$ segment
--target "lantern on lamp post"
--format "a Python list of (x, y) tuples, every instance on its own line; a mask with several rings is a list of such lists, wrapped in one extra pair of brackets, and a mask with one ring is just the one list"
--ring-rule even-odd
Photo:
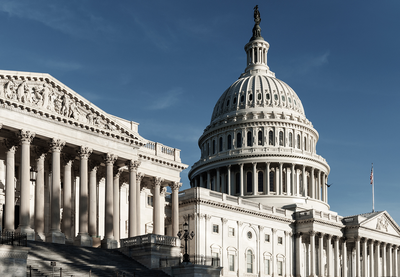
[(188, 240), (192, 240), (193, 239), (195, 234), (194, 234), (193, 230), (189, 235), (189, 227), (187, 222), (186, 221), (183, 225), (183, 234), (182, 231), (179, 231), (177, 235), (181, 240), (184, 239), (185, 243), (185, 249), (183, 257), (183, 263), (190, 263), (190, 260), (189, 255), (187, 251), (187, 244)]

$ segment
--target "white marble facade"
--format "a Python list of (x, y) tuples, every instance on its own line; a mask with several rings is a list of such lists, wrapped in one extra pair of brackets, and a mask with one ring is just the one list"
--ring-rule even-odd
[(301, 101), (293, 89), (284, 82), (276, 78), (267, 65), (267, 53), (270, 45), (261, 36), (259, 13), (255, 8), (255, 24), (252, 37), (245, 47), (247, 63), (244, 73), (222, 94), (215, 106), (210, 123), (199, 138), (200, 160), (193, 165), (189, 173), (191, 188), (180, 192), (180, 223), (188, 222), (190, 230), (196, 234), (189, 246), (190, 254), (207, 257), (219, 257), (223, 276), (296, 276), (365, 277), (398, 276), (399, 266), (400, 228), (386, 211), (368, 213), (354, 216), (343, 217), (329, 209), (327, 178), (331, 169), (325, 159), (316, 153), (316, 146), (319, 136), (312, 124), (306, 117)]
[[(156, 234), (164, 235), (166, 231), (170, 234), (178, 229), (178, 216), (172, 214), (165, 220), (166, 209), (177, 208), (179, 203), (171, 201), (178, 192), (180, 185), (180, 172), (187, 166), (181, 163), (180, 150), (147, 140), (138, 134), (138, 124), (106, 113), (48, 74), (7, 71), (0, 71), (0, 184), (0, 197), (2, 210), (1, 214), (4, 231), (15, 231), (28, 234), (28, 238), (61, 243), (69, 242), (79, 245), (93, 245), (93, 239), (101, 239), (105, 247), (116, 247), (120, 238), (145, 234), (149, 228)], [(167, 191), (167, 187), (172, 187), (172, 196)], [(148, 205), (149, 196), (153, 197), (152, 204)]]

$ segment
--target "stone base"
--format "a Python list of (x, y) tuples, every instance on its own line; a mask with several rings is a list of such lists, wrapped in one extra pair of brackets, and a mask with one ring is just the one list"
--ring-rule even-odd
[(0, 245), (0, 276), (5, 277), (26, 277), (27, 275), (26, 271), (27, 267), (27, 259), (28, 253), (30, 249), (29, 247), (17, 247), (6, 245)]
[(39, 241), (44, 242), (45, 240), (45, 235), (44, 233), (40, 233), (36, 232), (35, 235), (35, 241)]
[(61, 244), (65, 244), (65, 236), (61, 231), (55, 230), (51, 230), (49, 234), (46, 235), (46, 242), (56, 243)]
[(182, 263), (181, 265), (172, 267), (172, 276), (181, 277), (187, 276), (206, 277), (218, 277), (220, 276), (222, 267), (215, 267), (203, 265), (197, 265), (189, 263), (185, 264)]
[(112, 238), (104, 238), (101, 242), (101, 248), (108, 249), (114, 249), (118, 248), (118, 244), (116, 240)]
[(93, 246), (93, 241), (91, 235), (90, 237), (88, 233), (78, 233), (78, 235), (74, 240), (74, 245), (78, 246), (91, 247)]
[(30, 226), (19, 226), (15, 232), (17, 233), (26, 234), (27, 236), (27, 240), (31, 240), (34, 241), (35, 239), (35, 234), (34, 230), (29, 227)]

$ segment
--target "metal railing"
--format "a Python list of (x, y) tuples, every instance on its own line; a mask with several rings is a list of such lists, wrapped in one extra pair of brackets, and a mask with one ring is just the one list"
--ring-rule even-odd
[[(200, 265), (204, 265), (214, 267), (220, 267), (220, 258), (214, 257), (208, 257), (200, 255), (191, 255), (190, 257), (189, 255), (190, 262), (193, 264)], [(183, 260), (183, 257), (173, 257), (171, 258), (160, 258), (159, 261), (159, 267), (162, 268), (176, 266), (181, 264)]]
[(151, 244), (149, 243), (161, 245), (176, 246), (180, 246), (180, 240), (179, 240), (175, 237), (166, 236), (162, 235), (150, 234), (145, 234), (147, 235), (138, 236), (125, 239), (120, 239), (120, 241), (121, 247), (138, 246), (136, 245)]
[(4, 245), (21, 246), (27, 246), (27, 236), (28, 235), (19, 233), (13, 232), (4, 232), (0, 231), (0, 244)]

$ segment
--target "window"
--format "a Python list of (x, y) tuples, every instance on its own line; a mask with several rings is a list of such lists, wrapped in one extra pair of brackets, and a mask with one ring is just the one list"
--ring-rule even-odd
[(227, 148), (229, 151), (232, 147), (232, 136), (230, 135), (228, 135)]
[(258, 173), (258, 190), (259, 192), (263, 192), (263, 173), (264, 172), (260, 171)]
[(228, 257), (229, 267), (229, 271), (235, 271), (235, 256), (231, 254), (229, 254)]
[(229, 98), (226, 103), (226, 106), (229, 106), (230, 103)]
[(237, 100), (236, 96), (233, 101), (234, 104), (236, 104)]
[(236, 146), (237, 148), (241, 148), (242, 146), (242, 137), (241, 133), (237, 133)]
[(297, 138), (297, 148), (300, 149), (301, 148), (300, 145), (300, 136), (298, 133)]
[(307, 139), (308, 138), (304, 137), (304, 148), (305, 152), (307, 149), (306, 144), (307, 146)]
[(258, 133), (258, 145), (263, 145), (263, 133), (264, 132), (260, 131)]
[(228, 236), (233, 237), (235, 236), (235, 228), (231, 227), (229, 227), (228, 232)]
[(289, 147), (293, 147), (293, 141), (292, 143), (293, 137), (292, 133), (289, 133)]
[(274, 179), (274, 172), (272, 171), (270, 171), (270, 182), (269, 187), (270, 185), (270, 190), (271, 192), (275, 192)]
[(269, 100), (270, 100), (270, 94), (268, 93), (266, 93), (266, 99)]
[(243, 94), (240, 98), (240, 102), (244, 102), (244, 96)]
[(223, 151), (223, 139), (221, 136), (219, 139), (219, 152)]
[(252, 101), (253, 99), (253, 94), (249, 94), (249, 100)]
[(279, 99), (277, 94), (274, 94), (274, 99), (277, 101)]
[(237, 194), (240, 194), (240, 173), (236, 173), (235, 180), (236, 189), (235, 193)]
[(281, 130), (279, 133), (279, 144), (280, 146), (284, 146), (284, 138), (283, 133)]
[(278, 244), (283, 244), (283, 238), (282, 237), (278, 237)]
[(213, 233), (219, 233), (219, 225), (215, 224), (213, 224)]
[(250, 146), (251, 148), (252, 144), (252, 133), (253, 132), (249, 131), (247, 133), (247, 146)]
[(249, 171), (249, 173), (248, 171), (246, 175), (247, 179), (247, 193), (252, 193), (253, 191), (252, 173), (252, 172)]
[(274, 136), (273, 131), (269, 131), (269, 145), (274, 145)]
[(148, 194), (147, 201), (148, 206), (154, 207), (153, 206), (153, 196), (149, 195)]
[(260, 92), (259, 94), (258, 92), (257, 96), (258, 100), (261, 100), (262, 97)]
[(247, 263), (247, 273), (253, 273), (253, 254), (251, 250), (248, 250), (247, 253), (246, 261)]
[(265, 270), (264, 274), (269, 275), (270, 275), (270, 261), (269, 259), (265, 259), (265, 267), (264, 271)]
[(212, 252), (212, 266), (214, 266), (219, 267), (220, 265), (219, 253), (217, 252)]
[(210, 154), (210, 146), (208, 142), (207, 144), (207, 156), (211, 155)]
[(265, 234), (265, 242), (270, 242), (270, 235), (269, 234)]
[(249, 231), (247, 234), (247, 238), (250, 239), (252, 239), (252, 233)]
[(283, 261), (278, 261), (277, 268), (278, 276), (283, 276)]
[(215, 154), (216, 147), (216, 143), (214, 139), (212, 143), (212, 153)]

